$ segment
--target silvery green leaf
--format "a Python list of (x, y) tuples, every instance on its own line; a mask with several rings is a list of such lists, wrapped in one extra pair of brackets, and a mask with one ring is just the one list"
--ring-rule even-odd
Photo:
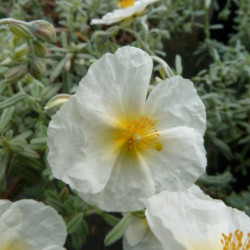
[(117, 224), (106, 236), (104, 241), (104, 245), (107, 246), (111, 245), (113, 243), (121, 238), (124, 234), (130, 222), (131, 218), (131, 214), (129, 213), (127, 213)]

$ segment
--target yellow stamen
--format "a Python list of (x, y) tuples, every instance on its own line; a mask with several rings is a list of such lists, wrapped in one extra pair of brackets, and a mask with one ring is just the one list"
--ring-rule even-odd
[(125, 8), (133, 6), (135, 2), (135, 0), (118, 0), (117, 3), (120, 7), (121, 8)]
[(155, 149), (159, 151), (161, 151), (163, 147), (163, 146), (158, 140), (159, 134), (157, 129), (156, 131), (155, 125), (158, 121), (152, 121), (150, 120), (146, 117), (141, 116), (138, 120), (133, 120), (128, 123), (125, 130), (123, 132), (123, 137), (124, 135), (127, 142), (127, 145), (130, 150), (137, 150), (141, 151), (145, 149)]
[(243, 232), (237, 229), (236, 231), (235, 229), (234, 236), (231, 232), (228, 237), (224, 234), (222, 234), (222, 237), (221, 242), (223, 245), (223, 250), (250, 250), (250, 233), (248, 233), (247, 238), (244, 243), (244, 246), (242, 241), (243, 239)]

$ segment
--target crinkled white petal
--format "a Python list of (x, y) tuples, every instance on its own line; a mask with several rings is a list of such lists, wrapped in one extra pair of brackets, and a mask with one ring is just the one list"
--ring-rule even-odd
[(197, 197), (201, 199), (211, 200), (215, 200), (208, 195), (204, 193), (200, 187), (194, 184), (192, 186), (187, 189), (187, 191), (193, 194)]
[(150, 4), (159, 1), (157, 0), (139, 0), (138, 2), (137, 0), (133, 6), (122, 9), (118, 9), (113, 11), (113, 12), (108, 13), (101, 18), (103, 19), (95, 19), (91, 20), (91, 25), (98, 24), (104, 24), (109, 25), (120, 21), (142, 11)]
[(46, 206), (42, 203), (31, 200), (21, 200), (16, 202), (10, 203), (9, 201), (9, 206), (6, 211), (1, 211), (0, 218), (0, 242), (5, 242), (3, 243), (9, 245), (13, 244), (17, 245), (21, 249), (34, 249), (41, 250), (47, 247), (54, 246), (54, 249), (62, 249), (61, 247), (65, 242), (67, 234), (66, 230), (66, 226), (62, 218), (58, 214), (56, 210), (48, 206)]
[(91, 65), (86, 76), (81, 81), (76, 95), (79, 107), (85, 119), (94, 122), (104, 121), (109, 124), (114, 124), (117, 119), (138, 117), (138, 114), (141, 114), (146, 97), (153, 66), (151, 57), (146, 53), (140, 49), (127, 46), (119, 49), (113, 54), (108, 53), (103, 56), (97, 61)]
[(8, 200), (0, 200), (0, 215), (4, 213), (9, 207), (11, 204), (12, 203)]
[(229, 207), (227, 207), (228, 212), (230, 220), (228, 223), (229, 225), (229, 231), (224, 233), (228, 236), (230, 232), (233, 233), (234, 233), (236, 229), (243, 231), (243, 242), (246, 240), (248, 232), (249, 234), (250, 232), (250, 217), (243, 212), (237, 209)]
[(140, 199), (140, 198), (152, 196), (155, 192), (154, 183), (147, 164), (139, 154), (137, 157), (133, 156), (129, 156), (126, 151), (126, 149), (123, 149), (117, 158), (115, 162), (111, 176), (106, 186), (100, 193), (94, 194), (85, 194), (82, 192), (78, 193), (85, 201), (102, 209), (106, 211), (116, 211), (125, 212), (139, 210), (145, 208), (144, 203)]
[(150, 94), (147, 100), (145, 107), (145, 113), (152, 119), (158, 120), (157, 126), (159, 130), (170, 128), (178, 126), (186, 126), (194, 128), (198, 131), (203, 135), (205, 131), (206, 127), (206, 116), (205, 107), (203, 103), (197, 93), (191, 81), (180, 76), (174, 76), (169, 79), (158, 84), (153, 90)]
[(149, 151), (144, 156), (145, 162), (147, 162), (150, 167), (151, 174), (155, 184), (156, 189), (156, 193), (165, 190), (175, 191), (180, 190), (184, 190), (191, 186), (205, 170), (206, 164), (206, 155), (201, 134), (192, 128), (186, 127), (176, 127), (158, 132), (160, 133), (159, 140), (163, 146), (162, 151)]
[[(112, 148), (109, 144), (110, 142), (105, 139), (107, 132), (105, 129), (107, 125), (103, 124), (101, 129), (95, 129), (95, 124), (86, 124), (87, 122), (84, 117), (83, 117), (75, 96), (73, 96), (53, 117), (48, 128), (48, 149), (49, 147), (48, 161), (55, 177), (61, 179), (73, 188), (83, 190), (86, 192), (98, 192), (104, 188), (108, 181), (112, 170), (112, 165), (115, 159), (115, 152), (111, 150), (107, 150), (107, 147)], [(91, 134), (91, 139), (86, 138)]]
[(237, 228), (244, 231), (246, 235), (250, 228), (250, 218), (244, 214), (244, 213), (228, 207), (221, 201), (204, 198), (201, 199), (194, 194), (187, 191), (181, 192), (173, 192), (165, 191), (148, 199), (147, 203), (146, 216), (150, 229), (160, 241), (166, 250), (168, 249), (183, 250), (185, 249), (190, 250), (202, 249), (207, 250), (222, 250), (222, 245), (220, 241), (222, 237), (222, 233), (229, 235), (230, 232), (234, 233)]

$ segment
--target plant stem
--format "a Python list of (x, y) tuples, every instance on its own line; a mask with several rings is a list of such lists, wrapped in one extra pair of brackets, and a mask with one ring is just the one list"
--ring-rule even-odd
[(123, 30), (129, 33), (134, 36), (135, 39), (140, 43), (144, 50), (148, 52), (150, 55), (154, 55), (154, 52), (148, 47), (146, 43), (144, 43), (144, 42), (138, 34), (132, 30), (127, 28), (122, 28)]
[(157, 56), (153, 55), (150, 57), (155, 61), (161, 64), (165, 73), (165, 74), (168, 78), (172, 78), (170, 77), (174, 76), (174, 74), (170, 67), (169, 66), (164, 60)]
[(162, 59), (155, 55), (155, 54), (147, 45), (141, 38), (137, 33), (132, 30), (127, 28), (123, 28), (123, 30), (129, 33), (134, 36), (136, 40), (140, 43), (144, 50), (150, 54), (152, 59), (157, 62), (161, 64), (165, 73), (165, 75), (169, 78), (173, 76), (174, 74), (173, 72), (167, 63)]

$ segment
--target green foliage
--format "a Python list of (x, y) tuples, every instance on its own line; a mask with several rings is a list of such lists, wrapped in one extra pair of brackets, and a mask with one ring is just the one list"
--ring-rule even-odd
[[(12, 0), (3, 2), (0, 7), (0, 17), (5, 18), (9, 17), (25, 21), (19, 25), (15, 23), (0, 25), (0, 198), (15, 200), (23, 198), (31, 198), (42, 201), (56, 209), (63, 217), (67, 225), (68, 235), (66, 248), (76, 250), (85, 248), (95, 228), (89, 223), (96, 216), (102, 220), (101, 225), (103, 227), (101, 245), (106, 234), (105, 245), (109, 245), (123, 236), (131, 214), (126, 215), (121, 221), (112, 214), (102, 212), (84, 203), (77, 194), (63, 183), (54, 179), (46, 160), (47, 150), (47, 127), (50, 120), (44, 109), (47, 102), (57, 94), (74, 94), (80, 80), (87, 72), (90, 65), (107, 52), (113, 52), (118, 48), (127, 44), (141, 48), (151, 55), (155, 63), (151, 87), (174, 72), (187, 78), (191, 77), (207, 109), (207, 128), (205, 139), (208, 161), (208, 174), (203, 175), (198, 182), (203, 189), (213, 197), (223, 199), (227, 204), (245, 211), (250, 216), (250, 197), (249, 185), (250, 171), (250, 160), (248, 155), (250, 146), (250, 55), (249, 51), (250, 29), (250, 5), (248, 0), (228, 0), (223, 7), (220, 1), (170, 0), (162, 0), (147, 8), (146, 14), (124, 20), (111, 26), (100, 25), (90, 26), (91, 18), (98, 18), (117, 7), (115, 1), (105, 0), (67, 1), (61, 0), (44, 1)], [(55, 38), (51, 26), (47, 26), (45, 39), (41, 39), (42, 24), (31, 29), (26, 24), (43, 17), (56, 27), (57, 39), (52, 43)], [(227, 38), (222, 41), (214, 35), (216, 30), (222, 31), (222, 23), (233, 26)], [(172, 67), (165, 65), (164, 60)]]
[(104, 245), (107, 246), (111, 245), (113, 243), (119, 239), (123, 236), (128, 226), (131, 219), (131, 214), (127, 213), (114, 227), (106, 236), (104, 241)]

